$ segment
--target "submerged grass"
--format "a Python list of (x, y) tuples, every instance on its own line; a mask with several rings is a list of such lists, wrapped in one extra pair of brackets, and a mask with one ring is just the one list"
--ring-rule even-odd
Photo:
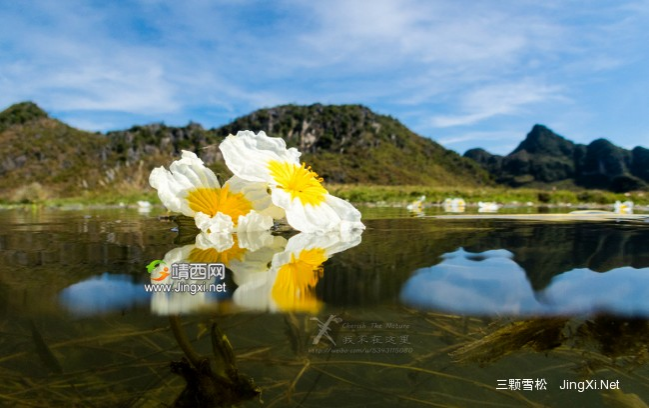
[[(458, 367), (476, 364), (492, 364), (510, 354), (535, 352), (548, 353), (561, 365), (560, 372), (568, 373), (587, 361), (593, 372), (583, 374), (583, 378), (592, 378), (594, 372), (605, 370), (630, 383), (646, 384), (646, 377), (637, 370), (641, 364), (621, 364), (627, 359), (631, 362), (645, 351), (642, 346), (649, 328), (646, 322), (618, 321), (600, 317), (584, 321), (565, 318), (537, 319), (523, 321), (491, 320), (403, 310), (391, 317), (413, 325), (411, 334), (419, 340), (412, 355), (398, 357), (331, 354), (310, 354), (306, 350), (292, 347), (293, 342), (311, 344), (313, 332), (303, 316), (290, 316), (283, 323), (295, 330), (281, 332), (282, 318), (268, 319), (221, 317), (227, 327), (225, 331), (235, 346), (242, 343), (250, 345), (228, 350), (235, 352), (225, 359), (237, 364), (244, 374), (255, 374), (257, 383), (263, 390), (264, 406), (329, 406), (350, 407), (381, 402), (414, 406), (454, 407), (459, 406), (544, 406), (535, 400), (543, 394), (497, 390), (492, 379)], [(0, 359), (0, 405), (19, 406), (175, 406), (171, 403), (183, 390), (182, 379), (171, 374), (169, 362), (178, 360), (182, 355), (169, 326), (141, 329), (134, 326), (117, 330), (110, 324), (101, 326), (101, 332), (74, 338), (81, 333), (70, 333), (70, 337), (53, 340), (39, 332), (38, 346), (84, 361), (83, 366), (74, 368), (65, 360), (61, 374), (18, 375), (10, 363), (22, 359), (43, 359), (17, 350)], [(176, 321), (176, 330), (187, 330), (184, 348), (208, 349), (210, 336), (197, 337), (205, 318), (188, 319), (181, 325)], [(267, 325), (261, 329), (276, 328), (274, 337), (263, 342), (251, 342), (258, 324)], [(605, 398), (638, 400), (638, 396), (602, 391)], [(566, 326), (575, 327), (573, 342), (565, 344)], [(370, 312), (362, 317), (370, 321), (380, 321), (385, 315)], [(616, 324), (625, 330), (623, 337), (618, 331), (610, 333), (609, 327)], [(103, 361), (86, 358), (96, 352)], [(595, 347), (585, 347), (586, 343), (595, 343)]]

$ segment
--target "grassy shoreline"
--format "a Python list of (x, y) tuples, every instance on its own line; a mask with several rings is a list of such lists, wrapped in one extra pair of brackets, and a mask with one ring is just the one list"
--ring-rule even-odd
[(565, 190), (517, 189), (498, 187), (472, 188), (452, 188), (421, 186), (374, 186), (352, 185), (340, 185), (338, 186), (329, 186), (329, 191), (335, 195), (355, 203), (398, 204), (407, 203), (426, 195), (426, 203), (441, 203), (447, 198), (461, 197), (470, 205), (480, 201), (487, 202), (496, 202), (502, 204), (518, 204), (523, 205), (529, 202), (538, 205), (583, 204), (606, 205), (619, 201), (631, 200), (640, 205), (649, 205), (649, 194), (642, 191), (624, 194), (597, 190), (583, 190), (579, 191)]
[[(623, 194), (597, 190), (582, 190), (578, 191), (566, 190), (516, 189), (497, 187), (471, 188), (456, 188), (421, 186), (384, 186), (362, 185), (326, 185), (330, 193), (356, 204), (367, 204), (379, 206), (395, 206), (402, 205), (426, 195), (426, 202), (430, 205), (443, 202), (445, 198), (454, 197), (463, 198), (469, 206), (480, 201), (512, 205), (525, 205), (529, 203), (536, 205), (564, 205), (587, 204), (597, 206), (609, 205), (617, 201), (633, 201), (636, 205), (645, 206), (649, 205), (649, 193), (641, 191)], [(144, 189), (130, 189), (126, 191), (84, 191), (81, 195), (65, 197), (23, 197), (19, 200), (0, 199), (0, 206), (7, 207), (25, 205), (42, 205), (50, 207), (83, 206), (122, 206), (137, 205), (137, 201), (147, 201), (153, 204), (160, 204), (156, 191), (150, 188)]]

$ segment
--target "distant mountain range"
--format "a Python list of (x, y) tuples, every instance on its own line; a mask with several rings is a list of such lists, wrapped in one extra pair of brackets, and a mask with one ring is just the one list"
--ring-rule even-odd
[(639, 146), (630, 151), (619, 147), (604, 139), (598, 139), (587, 145), (573, 143), (544, 126), (536, 124), (515, 150), (506, 156), (494, 155), (480, 148), (468, 150), (464, 156), (477, 162), (492, 175), (497, 183), (515, 187), (526, 186), (535, 187), (553, 185), (564, 187), (579, 187), (609, 190), (619, 192), (646, 189), (649, 184), (649, 149)]
[(160, 123), (137, 126), (104, 134), (79, 130), (51, 117), (34, 103), (24, 102), (12, 106), (0, 113), (0, 199), (16, 200), (58, 196), (81, 196), (103, 191), (133, 192), (148, 188), (148, 175), (155, 166), (167, 166), (184, 150), (194, 151), (223, 179), (230, 176), (217, 147), (224, 137), (240, 130), (264, 131), (271, 136), (281, 137), (304, 153), (302, 159), (319, 173), (327, 183), (393, 185), (426, 185), (450, 188), (492, 186), (498, 183), (514, 186), (534, 185), (539, 186), (563, 184), (623, 191), (646, 188), (649, 181), (649, 150), (639, 147), (630, 152), (603, 140), (596, 141), (587, 146), (574, 144), (538, 124), (513, 153), (503, 157), (490, 154), (482, 149), (471, 149), (463, 157), (431, 140), (417, 135), (392, 117), (377, 114), (362, 105), (286, 105), (256, 111), (220, 128), (206, 129), (194, 122), (182, 127), (171, 127)]

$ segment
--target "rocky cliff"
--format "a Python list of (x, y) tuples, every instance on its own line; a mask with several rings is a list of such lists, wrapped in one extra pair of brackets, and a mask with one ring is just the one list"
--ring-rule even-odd
[(564, 187), (576, 186), (609, 190), (617, 192), (623, 192), (648, 188), (649, 182), (649, 149), (637, 147), (630, 151), (619, 147), (604, 139), (598, 139), (587, 145), (577, 144), (555, 133), (543, 125), (535, 125), (516, 149), (506, 156), (493, 155), (483, 149), (478, 148), (469, 150), (463, 156), (474, 160), (493, 176), (496, 182), (514, 187), (526, 186), (535, 187), (551, 185), (558, 185)]

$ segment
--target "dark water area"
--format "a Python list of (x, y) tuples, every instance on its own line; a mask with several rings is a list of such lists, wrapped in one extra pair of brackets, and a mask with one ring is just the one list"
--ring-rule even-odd
[[(643, 217), (606, 220), (476, 217), (411, 217), (405, 209), (363, 208), (366, 230), (361, 234), (336, 234), (328, 236), (282, 233), (204, 239), (160, 216), (160, 210), (143, 213), (127, 209), (48, 210), (36, 209), (0, 210), (0, 406), (156, 407), (160, 406), (331, 407), (435, 406), (440, 407), (545, 407), (600, 406), (645, 407), (649, 402), (649, 225)], [(224, 269), (192, 269), (182, 289), (173, 274), (182, 274), (182, 265), (224, 265)], [(534, 215), (534, 208), (517, 211)]]

